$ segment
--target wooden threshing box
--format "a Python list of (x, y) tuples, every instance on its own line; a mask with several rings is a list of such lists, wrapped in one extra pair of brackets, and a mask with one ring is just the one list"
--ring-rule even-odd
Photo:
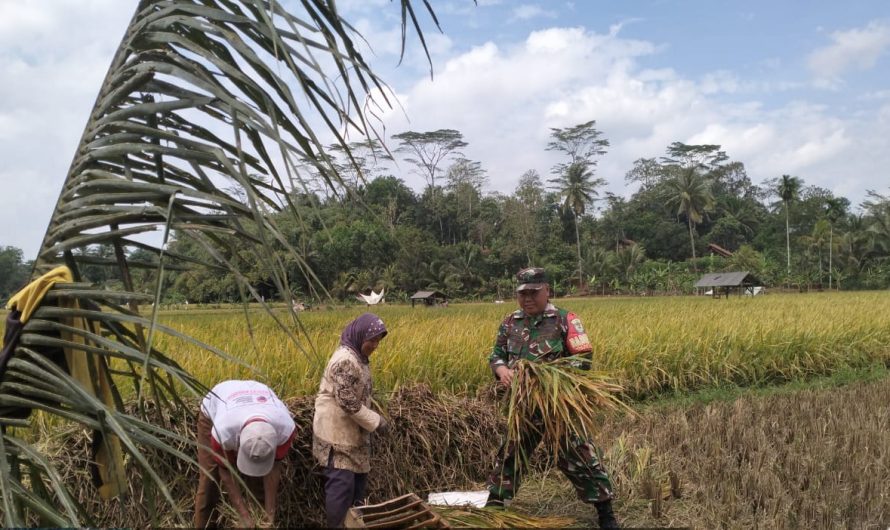
[(410, 493), (382, 503), (350, 508), (345, 519), (345, 528), (380, 529), (405, 529), (438, 528), (451, 528), (448, 524), (414, 493)]

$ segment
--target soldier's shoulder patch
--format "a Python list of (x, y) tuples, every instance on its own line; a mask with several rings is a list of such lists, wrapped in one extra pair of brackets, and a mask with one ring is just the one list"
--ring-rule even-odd
[(567, 316), (567, 319), (571, 327), (574, 328), (575, 332), (581, 334), (586, 333), (579, 317), (573, 313), (569, 313)]
[(573, 313), (568, 313), (566, 317), (568, 321), (568, 328), (566, 334), (568, 350), (573, 354), (584, 353), (591, 351), (592, 347), (579, 317)]

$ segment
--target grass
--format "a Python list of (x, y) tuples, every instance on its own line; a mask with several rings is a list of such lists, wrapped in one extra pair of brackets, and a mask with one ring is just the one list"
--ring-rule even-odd
[[(557, 300), (557, 304), (580, 314), (594, 347), (594, 369), (611, 374), (633, 400), (724, 386), (762, 386), (890, 363), (890, 292), (770, 295), (726, 300), (686, 297)], [(233, 354), (256, 369), (231, 365), (189, 344), (159, 335), (157, 345), (178, 359), (208, 385), (226, 378), (261, 378), (286, 397), (315, 393), (320, 371), (335, 346), (344, 325), (367, 308), (305, 312), (299, 316), (315, 353), (304, 354), (261, 311), (251, 310), (253, 341), (240, 310), (192, 310), (163, 314), (163, 322)], [(390, 332), (372, 359), (376, 392), (384, 393), (409, 383), (422, 382), (436, 392), (479, 392), (493, 381), (485, 363), (500, 321), (512, 306), (481, 304), (456, 304), (446, 308), (412, 308), (404, 306), (382, 306), (373, 309), (384, 319)]]

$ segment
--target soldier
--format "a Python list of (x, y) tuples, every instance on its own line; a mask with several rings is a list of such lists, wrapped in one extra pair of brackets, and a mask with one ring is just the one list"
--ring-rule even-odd
[[(520, 309), (508, 315), (501, 323), (489, 362), (495, 377), (503, 387), (509, 388), (514, 374), (513, 366), (520, 359), (547, 361), (562, 357), (579, 356), (588, 359), (582, 362), (581, 368), (589, 369), (592, 350), (590, 343), (579, 318), (573, 313), (556, 307), (550, 303), (550, 289), (545, 270), (541, 268), (526, 268), (517, 272), (517, 301)], [(600, 528), (618, 528), (611, 504), (613, 496), (610, 479), (599, 459), (599, 452), (592, 441), (575, 437), (566, 441), (557, 458), (557, 466), (573, 484), (580, 499), (596, 506)], [(498, 452), (496, 465), (488, 480), (489, 498), (486, 506), (504, 506), (506, 500), (512, 499), (519, 487), (525, 455), (530, 455), (540, 442), (540, 434), (532, 431), (521, 438), (526, 441), (521, 449), (502, 444)]]

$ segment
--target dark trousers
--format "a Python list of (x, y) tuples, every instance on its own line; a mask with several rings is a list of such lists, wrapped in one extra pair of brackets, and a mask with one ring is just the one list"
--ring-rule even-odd
[[(579, 499), (587, 503), (595, 503), (613, 499), (613, 489), (609, 476), (601, 462), (598, 449), (591, 440), (586, 440), (576, 437), (569, 437), (562, 442), (557, 458), (557, 467), (570, 481), (574, 487)], [(512, 499), (518, 490), (528, 459), (540, 443), (542, 437), (538, 430), (530, 429), (522, 437), (522, 447), (509, 446), (505, 443), (501, 445), (496, 458), (496, 464), (487, 483), (490, 493), (500, 499)]]
[(360, 505), (366, 496), (368, 474), (364, 473), (357, 473), (347, 470), (334, 468), (332, 463), (333, 455), (333, 450), (329, 456), (327, 467), (324, 472), (325, 503), (327, 526), (333, 528), (342, 527), (348, 510), (352, 506)]
[[(212, 421), (199, 411), (198, 414), (196, 440), (198, 445), (197, 456), (198, 463), (202, 471), (199, 471), (199, 479), (195, 501), (193, 524), (194, 528), (215, 528), (219, 526), (221, 513), (217, 508), (220, 498), (219, 479), (220, 481), (219, 466), (210, 448), (212, 425)], [(258, 500), (263, 501), (263, 491), (262, 478), (252, 477), (243, 477), (250, 491)]]

